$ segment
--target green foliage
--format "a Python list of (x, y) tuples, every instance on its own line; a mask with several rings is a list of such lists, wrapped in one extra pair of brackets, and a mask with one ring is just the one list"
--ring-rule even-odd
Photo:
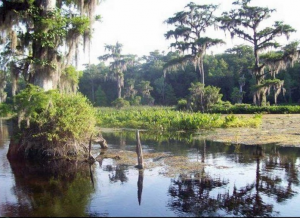
[(240, 90), (236, 87), (234, 87), (232, 92), (231, 94), (231, 98), (233, 102), (234, 103), (238, 103), (242, 102), (243, 96), (245, 93), (246, 92), (240, 92)]
[(41, 17), (38, 11), (38, 9), (33, 7), (31, 11), (32, 15), (36, 22), (36, 24), (40, 27), (32, 34), (32, 38), (37, 41), (41, 42), (42, 47), (46, 47), (55, 48), (60, 40), (58, 39), (66, 37), (67, 32), (66, 28), (67, 22), (67, 18), (63, 16), (60, 9), (57, 9), (54, 11), (52, 16)]
[(220, 88), (212, 86), (209, 86), (205, 87), (204, 84), (198, 82), (196, 83), (192, 83), (190, 89), (189, 87), (190, 93), (190, 99), (193, 111), (208, 111), (212, 106), (216, 104), (221, 100), (223, 94), (219, 94)]
[(120, 127), (134, 128), (165, 131), (194, 130), (214, 128), (234, 126), (235, 127), (246, 126), (257, 127), (259, 124), (259, 117), (252, 118), (236, 118), (240, 122), (233, 122), (235, 118), (223, 116), (216, 114), (191, 113), (191, 112), (176, 111), (169, 107), (142, 107), (134, 108), (130, 107), (119, 110), (121, 109), (103, 108), (99, 108), (97, 116), (97, 123), (102, 127), (113, 127), (122, 128)]
[(95, 100), (96, 106), (105, 106), (103, 107), (107, 106), (107, 98), (105, 93), (102, 89), (100, 85), (99, 85), (96, 91), (95, 96)]
[[(255, 61), (252, 69), (252, 73), (255, 77), (256, 85), (260, 86), (265, 79), (265, 75), (270, 74), (274, 77), (279, 70), (285, 69), (292, 59), (296, 60), (298, 56), (297, 46), (297, 42), (291, 44), (285, 48), (282, 48), (287, 52), (269, 52), (266, 54), (262, 54), (263, 51), (272, 48), (279, 48), (280, 46), (276, 39), (284, 34), (288, 39), (290, 34), (297, 31), (289, 25), (285, 24), (281, 21), (275, 21), (273, 25), (262, 28), (258, 28), (262, 23), (268, 19), (275, 10), (267, 7), (250, 6), (252, 0), (245, 0), (243, 1), (236, 1), (232, 3), (238, 7), (228, 12), (223, 12), (221, 17), (217, 18), (220, 22), (220, 28), (226, 31), (227, 29), (230, 33), (232, 38), (236, 36), (252, 44), (253, 48)], [(253, 92), (253, 103), (260, 106), (262, 105), (266, 105), (265, 92), (263, 91), (256, 92)], [(270, 68), (268, 72), (264, 68), (266, 67)], [(275, 104), (277, 104), (277, 100), (275, 98)], [(252, 35), (248, 33), (252, 31)], [(255, 87), (259, 89), (261, 87)]]
[(141, 103), (141, 98), (142, 100), (141, 96), (136, 96), (130, 101), (130, 105), (135, 106), (139, 106)]
[(261, 124), (261, 120), (262, 116), (259, 114), (255, 115), (254, 116), (254, 117), (247, 119), (246, 120), (241, 117), (240, 118), (234, 115), (229, 115), (225, 117), (225, 120), (223, 124), (222, 123), (222, 127), (228, 128), (231, 127), (231, 128), (235, 127), (254, 127), (256, 128), (260, 126)]
[(197, 82), (195, 83), (191, 83), (191, 85), (189, 89), (190, 93), (190, 102), (191, 108), (195, 111), (200, 111), (198, 110), (204, 111), (203, 98), (205, 91), (205, 87), (203, 83)]
[[(83, 39), (83, 48), (85, 48), (90, 38), (92, 30), (91, 25), (93, 21), (93, 15), (97, 4), (100, 2), (92, 1), (52, 1), (45, 4), (42, 2), (34, 0), (19, 0), (15, 1), (5, 1), (0, 6), (0, 17), (12, 16), (14, 19), (2, 19), (1, 24), (1, 28), (2, 34), (0, 42), (1, 57), (3, 54), (8, 61), (2, 62), (1, 68), (5, 69), (10, 68), (14, 82), (22, 76), (27, 83), (38, 85), (46, 89), (56, 89), (60, 84), (61, 80), (60, 76), (67, 76), (61, 73), (67, 65), (69, 65), (74, 57), (77, 61), (77, 54), (80, 48), (80, 40)], [(52, 84), (45, 82), (50, 80), (54, 80)], [(11, 66), (15, 66), (13, 71)]]
[(1, 103), (0, 106), (0, 117), (5, 117), (9, 116), (13, 114), (13, 109), (11, 105), (9, 104)]
[(77, 71), (75, 67), (73, 66), (69, 66), (63, 71), (62, 76), (64, 76), (66, 79), (67, 80), (74, 84), (78, 85), (80, 77), (81, 78), (83, 74), (83, 72), (81, 71)]
[(165, 105), (175, 105), (177, 101), (177, 99), (175, 95), (174, 89), (173, 88), (170, 84), (166, 84), (165, 87)]
[(180, 99), (177, 104), (177, 110), (187, 110), (187, 100), (185, 99)]
[(300, 113), (300, 106), (253, 106), (249, 104), (236, 104), (229, 107), (219, 106), (221, 105), (215, 105), (211, 110), (212, 113), (233, 114), (296, 114)]
[(202, 77), (201, 81), (204, 85), (204, 80), (203, 57), (207, 49), (213, 46), (224, 43), (224, 41), (219, 39), (215, 39), (207, 37), (203, 37), (208, 27), (216, 25), (216, 18), (214, 14), (219, 5), (208, 4), (206, 5), (197, 5), (192, 2), (185, 6), (186, 11), (177, 12), (174, 17), (171, 17), (166, 20), (165, 23), (175, 26), (174, 30), (169, 30), (165, 35), (166, 39), (174, 38), (176, 41), (169, 46), (172, 47), (184, 55), (174, 58), (166, 63), (164, 67), (165, 71), (177, 69), (179, 67), (184, 67), (189, 63), (193, 63), (195, 68), (199, 69), (201, 77)]
[(69, 20), (70, 24), (71, 24), (72, 28), (73, 29), (79, 33), (80, 34), (84, 34), (84, 32), (88, 29), (90, 25), (90, 21), (88, 17), (84, 16), (80, 17), (74, 17)]
[(123, 107), (127, 107), (131, 105), (130, 104), (129, 101), (125, 100), (122, 98), (117, 98), (116, 100), (112, 102), (112, 105), (115, 107), (119, 109)]
[(49, 91), (45, 92), (37, 86), (29, 85), (26, 89), (22, 90), (15, 98), (17, 112), (20, 120), (30, 120), (30, 126), (25, 126), (24, 123), (20, 123), (21, 131), (28, 132), (32, 135), (33, 140), (42, 141), (47, 144), (51, 144), (55, 146), (63, 146), (69, 142), (82, 142), (88, 139), (94, 130), (96, 120), (95, 119), (95, 113), (94, 109), (84, 96), (80, 94), (66, 95), (68, 94), (60, 94), (56, 91)]
[(223, 94), (219, 94), (220, 90), (220, 88), (212, 86), (206, 86), (204, 92), (204, 106), (207, 112), (213, 105), (214, 105), (220, 101), (221, 101), (222, 95)]

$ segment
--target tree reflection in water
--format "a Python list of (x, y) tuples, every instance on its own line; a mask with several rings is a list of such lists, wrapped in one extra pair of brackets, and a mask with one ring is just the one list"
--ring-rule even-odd
[(209, 176), (205, 175), (204, 171), (202, 171), (201, 176), (193, 174), (188, 179), (185, 175), (181, 175), (177, 178), (172, 180), (172, 184), (169, 189), (169, 193), (171, 197), (171, 201), (169, 202), (169, 206), (177, 211), (182, 215), (185, 213), (192, 213), (197, 216), (210, 215), (217, 210), (219, 206), (218, 199), (214, 198), (210, 196), (210, 191), (217, 187), (221, 187), (229, 183), (226, 181), (222, 180), (219, 178), (213, 178)]
[(89, 164), (82, 162), (77, 162), (71, 163), (68, 161), (57, 160), (55, 161), (49, 161), (41, 164), (26, 162), (19, 163), (21, 162), (10, 161), (11, 168), (15, 178), (15, 184), (13, 188), (13, 192), (17, 199), (17, 202), (3, 205), (2, 211), (5, 213), (3, 215), (8, 217), (13, 216), (17, 216), (21, 217), (28, 216), (43, 216), (47, 213), (47, 216), (87, 216), (86, 207), (94, 190), (90, 175)]
[[(222, 215), (247, 216), (275, 216), (279, 214), (271, 203), (264, 202), (266, 196), (275, 200), (279, 203), (291, 198), (297, 193), (293, 190), (293, 186), (299, 186), (299, 176), (298, 169), (296, 164), (297, 156), (290, 153), (285, 154), (276, 150), (276, 146), (253, 146), (247, 153), (241, 152), (235, 154), (233, 158), (236, 163), (256, 163), (255, 180), (244, 186), (238, 188), (234, 185), (232, 192), (226, 191), (222, 191), (229, 182), (224, 179), (215, 178), (206, 173), (201, 173), (200, 177), (193, 174), (189, 175), (190, 179), (185, 175), (181, 175), (177, 178), (172, 180), (172, 183), (169, 189), (169, 194), (171, 198), (168, 205), (177, 213), (181, 215), (189, 214), (193, 216), (218, 216)], [(200, 152), (204, 156), (207, 147), (205, 142)], [(223, 187), (223, 189), (216, 189), (219, 187)], [(283, 169), (279, 173), (278, 169)], [(267, 155), (264, 154), (267, 149)], [(285, 151), (283, 147), (281, 151)]]
[(4, 120), (0, 118), (0, 148), (2, 148), (3, 147), (5, 142), (9, 137), (9, 128), (8, 124)]
[(104, 166), (103, 170), (106, 171), (110, 172), (109, 177), (110, 182), (117, 183), (115, 182), (121, 181), (119, 182), (124, 183), (128, 181), (128, 179), (126, 175), (126, 172), (128, 172), (128, 166), (124, 165), (117, 165), (115, 166), (111, 165), (108, 165)]
[(138, 199), (139, 205), (141, 205), (142, 195), (143, 187), (144, 171), (145, 170), (141, 169), (140, 168), (139, 173), (137, 185), (138, 189), (137, 194), (138, 192)]

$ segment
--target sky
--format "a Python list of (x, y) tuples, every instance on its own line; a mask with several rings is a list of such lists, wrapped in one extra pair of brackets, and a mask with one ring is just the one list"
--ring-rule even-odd
[[(166, 40), (164, 34), (169, 30), (174, 29), (174, 26), (168, 25), (163, 22), (170, 17), (173, 17), (175, 13), (183, 10), (186, 5), (192, 1), (196, 4), (213, 4), (220, 5), (215, 15), (219, 15), (224, 11), (229, 11), (232, 7), (233, 0), (102, 0), (95, 13), (102, 16), (101, 22), (97, 22), (93, 25), (94, 31), (92, 38), (90, 51), (80, 55), (80, 59), (79, 68), (84, 69), (83, 64), (99, 64), (98, 57), (107, 53), (104, 48), (105, 44), (114, 45), (118, 42), (123, 45), (122, 54), (131, 54), (139, 56), (147, 55), (151, 52), (156, 50), (168, 52), (171, 51), (169, 47), (171, 40)], [(271, 25), (276, 21), (281, 21), (292, 26), (297, 32), (291, 34), (289, 41), (300, 40), (300, 18), (299, 13), (300, 0), (252, 0), (250, 5), (277, 9), (272, 13), (270, 18), (263, 23), (266, 25)], [(221, 30), (217, 31), (211, 30), (206, 32), (205, 36), (213, 38), (217, 38), (225, 40), (227, 45), (217, 46), (208, 51), (209, 54), (214, 54), (221, 53), (228, 49), (240, 44), (248, 44), (244, 41), (237, 38), (231, 39), (228, 33), (226, 34)], [(281, 44), (285, 45), (287, 42), (286, 38), (279, 38)]]

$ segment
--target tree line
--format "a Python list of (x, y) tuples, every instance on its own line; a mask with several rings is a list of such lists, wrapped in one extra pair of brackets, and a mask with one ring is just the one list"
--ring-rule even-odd
[[(173, 17), (168, 18), (165, 23), (174, 27), (165, 34), (166, 40), (173, 40), (170, 46), (174, 51), (166, 53), (155, 50), (148, 55), (138, 58), (133, 55), (122, 55), (122, 45), (118, 42), (114, 45), (106, 45), (105, 48), (111, 52), (98, 58), (101, 62), (112, 56), (114, 60), (107, 66), (102, 62), (97, 65), (87, 66), (80, 83), (80, 91), (89, 97), (92, 102), (98, 106), (123, 105), (137, 105), (141, 104), (152, 105), (174, 105), (182, 103), (191, 109), (204, 111), (213, 104), (223, 101), (233, 103), (244, 103), (262, 106), (281, 103), (298, 103), (298, 92), (297, 73), (299, 57), (298, 40), (282, 46), (276, 40), (283, 35), (287, 37), (296, 30), (289, 25), (277, 21), (271, 26), (264, 28), (259, 28), (271, 15), (276, 10), (263, 7), (252, 6), (250, 0), (233, 1), (233, 9), (227, 12), (223, 12), (220, 18), (214, 15), (218, 5), (198, 5), (192, 2), (186, 5), (185, 10), (175, 13)], [(244, 40), (245, 44), (237, 45), (221, 54), (213, 55), (207, 55), (207, 49), (220, 44), (225, 44), (223, 40), (206, 36), (207, 29), (213, 26), (228, 32), (232, 38), (236, 37)], [(117, 87), (113, 84), (113, 80), (117, 83)], [(91, 88), (86, 84), (92, 84)]]
[[(164, 23), (173, 27), (165, 33), (165, 38), (170, 41), (171, 51), (166, 53), (155, 50), (149, 54), (139, 58), (135, 55), (122, 53), (123, 44), (117, 42), (113, 45), (105, 45), (106, 54), (99, 56), (99, 65), (87, 65), (83, 73), (74, 68), (80, 42), (83, 42), (84, 47), (88, 47), (94, 21), (99, 20), (100, 16), (94, 13), (98, 1), (81, 2), (49, 0), (12, 2), (5, 0), (0, 4), (2, 18), (0, 26), (3, 31), (1, 38), (2, 50), (1, 54), (0, 93), (0, 102), (4, 102), (7, 96), (15, 96), (27, 83), (39, 86), (45, 90), (58, 89), (62, 93), (76, 93), (78, 90), (88, 97), (95, 106), (150, 105), (176, 105), (181, 104), (190, 109), (204, 111), (210, 106), (219, 102), (244, 103), (262, 106), (281, 103), (297, 103), (298, 86), (297, 73), (299, 56), (298, 41), (293, 41), (283, 46), (278, 43), (278, 39), (283, 35), (287, 37), (297, 30), (281, 21), (275, 21), (272, 26), (261, 28), (265, 22), (276, 11), (267, 7), (252, 6), (251, 0), (238, 0), (233, 2), (231, 10), (223, 12), (220, 17), (215, 15), (219, 5), (210, 4), (204, 5), (198, 5), (193, 2), (188, 3), (183, 10), (166, 19)], [(220, 29), (230, 34), (232, 38), (241, 38), (246, 42), (227, 50), (223, 54), (208, 55), (207, 50), (214, 46), (226, 43), (221, 39), (209, 37), (206, 31), (211, 28)]]
[[(192, 94), (191, 90), (192, 84), (196, 84), (199, 79), (199, 75), (195, 73), (193, 65), (188, 65), (184, 69), (180, 68), (170, 73), (164, 73), (164, 65), (175, 56), (179, 55), (175, 52), (169, 52), (167, 55), (156, 50), (141, 58), (140, 62), (128, 67), (123, 76), (124, 84), (121, 97), (132, 105), (162, 105), (166, 106), (177, 105), (180, 100), (189, 98)], [(252, 104), (253, 99), (252, 90), (255, 85), (255, 80), (251, 73), (251, 65), (254, 59), (253, 51), (250, 46), (244, 45), (238, 45), (231, 49), (226, 50), (223, 54), (209, 55), (204, 56), (204, 65), (206, 86), (217, 87), (222, 95), (221, 100), (233, 104), (241, 104), (239, 103)], [(108, 66), (102, 62), (98, 64), (87, 65), (79, 82), (79, 91), (86, 95), (95, 106), (112, 106), (114, 101), (119, 97), (118, 94), (117, 83), (112, 75)], [(270, 88), (266, 96), (266, 105), (283, 104), (299, 104), (300, 82), (300, 66), (297, 62), (293, 67), (281, 71), (277, 76), (279, 81), (284, 81), (284, 85), (281, 90), (285, 90), (279, 95), (276, 95), (276, 89)]]

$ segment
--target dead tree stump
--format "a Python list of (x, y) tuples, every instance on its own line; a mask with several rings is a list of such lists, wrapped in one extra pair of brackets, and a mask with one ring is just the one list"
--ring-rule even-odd
[(88, 162), (91, 164), (95, 162), (95, 158), (91, 155), (92, 139), (93, 134), (91, 134), (89, 142), (89, 152), (88, 150), (89, 153)]
[(136, 167), (140, 169), (143, 169), (144, 168), (143, 155), (142, 146), (140, 141), (139, 130), (137, 130), (136, 133), (136, 141), (137, 139), (136, 149), (138, 164)]
[(99, 143), (101, 147), (101, 149), (107, 149), (108, 147), (106, 140), (103, 138), (102, 134), (99, 133), (98, 135), (94, 140), (95, 143)]

